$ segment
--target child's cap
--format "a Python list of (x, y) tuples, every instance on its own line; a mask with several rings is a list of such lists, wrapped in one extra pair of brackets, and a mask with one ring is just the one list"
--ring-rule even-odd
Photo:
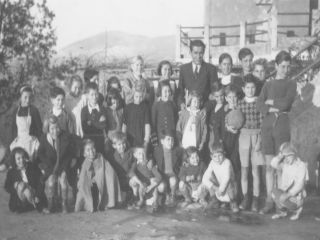
[(174, 131), (170, 129), (163, 129), (162, 131), (161, 129), (160, 135), (161, 139), (163, 139), (168, 136), (174, 138), (175, 136)]
[(292, 155), (297, 155), (297, 151), (295, 147), (289, 142), (286, 142), (281, 145), (279, 150), (282, 154), (282, 155), (286, 157)]

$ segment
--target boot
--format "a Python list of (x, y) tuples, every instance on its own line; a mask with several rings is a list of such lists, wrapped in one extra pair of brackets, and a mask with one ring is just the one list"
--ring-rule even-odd
[(189, 192), (187, 187), (186, 187), (182, 189), (181, 193), (182, 193), (185, 200), (184, 201), (183, 205), (186, 206), (192, 203), (192, 199)]
[(258, 208), (259, 202), (259, 198), (255, 196), (253, 196), (251, 210), (253, 212), (258, 212), (259, 206)]
[(54, 201), (53, 197), (49, 197), (51, 198), (48, 198), (48, 206), (47, 211), (48, 209), (48, 213), (52, 213), (53, 211), (54, 205)]
[(219, 201), (216, 196), (215, 194), (213, 195), (212, 195), (207, 207), (207, 208), (211, 208), (215, 209), (219, 208)]
[(245, 194), (243, 199), (239, 207), (241, 210), (247, 210), (248, 208), (249, 203), (249, 199), (247, 194)]
[(233, 213), (238, 213), (239, 212), (239, 208), (237, 202), (233, 200), (233, 201), (230, 202), (230, 207)]
[(271, 210), (272, 212), (274, 208), (274, 204), (272, 200), (268, 200), (267, 198), (265, 205), (265, 207), (258, 213), (263, 214), (267, 214), (271, 212)]

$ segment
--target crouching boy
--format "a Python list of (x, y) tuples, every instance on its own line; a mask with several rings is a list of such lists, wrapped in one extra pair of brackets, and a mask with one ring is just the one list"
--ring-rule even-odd
[(272, 216), (272, 219), (276, 219), (281, 218), (287, 216), (288, 212), (292, 212), (293, 213), (290, 218), (290, 220), (296, 220), (299, 218), (303, 208), (303, 203), (305, 196), (306, 198), (305, 184), (308, 179), (308, 172), (307, 168), (306, 163), (302, 162), (297, 156), (297, 152), (294, 146), (288, 142), (286, 142), (281, 145), (279, 150), (279, 154), (271, 160), (271, 165), (272, 167), (282, 171), (280, 178), (279, 188), (274, 189), (272, 193), (272, 197), (275, 202), (279, 212)]
[(210, 148), (211, 160), (208, 167), (203, 176), (202, 181), (202, 191), (200, 200), (202, 204), (206, 207), (207, 205), (206, 196), (209, 191), (210, 197), (210, 205), (214, 208), (219, 208), (219, 202), (230, 203), (231, 210), (234, 212), (239, 212), (238, 205), (236, 201), (236, 184), (234, 178), (234, 174), (231, 162), (229, 159), (225, 158), (224, 153), (223, 147), (219, 145), (215, 145)]
[(143, 147), (138, 147), (134, 149), (134, 156), (136, 160), (134, 164), (133, 170), (137, 178), (133, 178), (130, 181), (130, 185), (132, 188), (134, 195), (139, 196), (139, 200), (136, 207), (141, 208), (145, 203), (146, 199), (153, 198), (152, 211), (155, 212), (158, 210), (158, 193), (164, 193), (165, 189), (165, 185), (163, 181), (162, 182), (162, 177), (157, 168), (152, 162), (147, 159), (145, 151)]
[(178, 147), (174, 147), (174, 131), (165, 129), (167, 130), (162, 130), (160, 135), (161, 141), (161, 145), (157, 146), (154, 151), (154, 157), (155, 163), (158, 167), (159, 171), (167, 185), (169, 187), (167, 195), (167, 204), (171, 205), (175, 205), (176, 201), (176, 192), (178, 185), (178, 176), (182, 162), (182, 157), (183, 153), (182, 149)]
[(204, 165), (203, 161), (201, 161), (199, 157), (199, 153), (196, 147), (190, 147), (186, 148), (186, 162), (183, 163), (183, 165), (180, 170), (179, 177), (180, 180), (179, 185), (179, 190), (183, 195), (185, 199), (182, 207), (185, 207), (194, 201), (197, 202), (199, 199), (199, 186), (201, 185), (202, 177), (204, 170)]

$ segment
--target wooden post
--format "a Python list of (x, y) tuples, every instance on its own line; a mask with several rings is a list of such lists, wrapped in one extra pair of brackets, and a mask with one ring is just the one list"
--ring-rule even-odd
[(180, 61), (181, 57), (181, 28), (180, 30), (181, 26), (182, 25), (177, 25), (176, 34), (176, 61)]
[(277, 49), (278, 35), (278, 29), (277, 25), (278, 25), (277, 15), (278, 15), (276, 6), (274, 4), (270, 13), (269, 24), (269, 31), (270, 41), (271, 51), (275, 50)]
[(246, 44), (246, 23), (245, 21), (241, 21), (240, 24), (240, 32), (239, 36), (240, 34), (239, 42), (240, 48), (243, 48)]
[(210, 24), (209, 26), (208, 24), (204, 26), (204, 44), (206, 45), (206, 49), (204, 54), (204, 58), (206, 62), (209, 62), (210, 60)]

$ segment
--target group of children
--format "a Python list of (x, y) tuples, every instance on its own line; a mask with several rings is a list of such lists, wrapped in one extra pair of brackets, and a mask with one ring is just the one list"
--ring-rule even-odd
[[(178, 109), (175, 99), (177, 91), (173, 93), (170, 78), (159, 82), (156, 96), (153, 100), (146, 98), (147, 88), (143, 82), (132, 87), (132, 101), (127, 101), (121, 83), (115, 76), (109, 80), (105, 100), (99, 91), (97, 70), (89, 70), (84, 73), (85, 93), (81, 92), (83, 82), (79, 76), (71, 77), (70, 92), (66, 95), (63, 89), (53, 86), (50, 95), (52, 106), (45, 116), (43, 125), (38, 111), (31, 103), (33, 92), (29, 86), (22, 87), (20, 91), (20, 104), (13, 116), (14, 139), (10, 147), (12, 159), (6, 163), (9, 168), (4, 188), (10, 193), (9, 210), (21, 212), (34, 207), (46, 214), (60, 209), (64, 212), (70, 211), (69, 196), (73, 195), (75, 199), (75, 211), (95, 211), (122, 206), (130, 208), (140, 208), (147, 204), (152, 206), (153, 211), (157, 211), (162, 205), (176, 206), (179, 193), (183, 196), (183, 207), (196, 202), (205, 207), (226, 207), (228, 204), (233, 212), (250, 209), (255, 212), (261, 210), (259, 204), (261, 195), (260, 166), (267, 165), (267, 169), (271, 168), (282, 169), (277, 186), (266, 176), (267, 196), (266, 204), (275, 202), (279, 211), (272, 217), (277, 218), (285, 216), (288, 210), (293, 211), (292, 220), (297, 219), (300, 215), (305, 194), (304, 185), (307, 178), (307, 167), (298, 157), (295, 148), (289, 143), (289, 139), (281, 135), (281, 130), (273, 133), (275, 126), (281, 124), (292, 103), (286, 95), (295, 95), (295, 91), (281, 96), (280, 90), (269, 83), (277, 80), (265, 81), (266, 61), (259, 59), (252, 64), (253, 54), (248, 48), (240, 49), (239, 58), (243, 68), (241, 75), (232, 75), (232, 57), (228, 54), (221, 54), (219, 61), (221, 72), (219, 80), (214, 86), (208, 99), (204, 99), (196, 92), (190, 92), (186, 98), (186, 109)], [(260, 129), (268, 128), (265, 118), (273, 118), (271, 132), (265, 133)], [(290, 60), (276, 59), (276, 67), (278, 72), (284, 71), (282, 64)], [(165, 62), (160, 66), (171, 72), (168, 76), (172, 75), (172, 67), (169, 62)], [(250, 166), (252, 174), (252, 191), (248, 187)], [(263, 145), (274, 144), (271, 152), (266, 152)], [(284, 74), (282, 81), (287, 81)], [(253, 198), (248, 196), (252, 192)]]

